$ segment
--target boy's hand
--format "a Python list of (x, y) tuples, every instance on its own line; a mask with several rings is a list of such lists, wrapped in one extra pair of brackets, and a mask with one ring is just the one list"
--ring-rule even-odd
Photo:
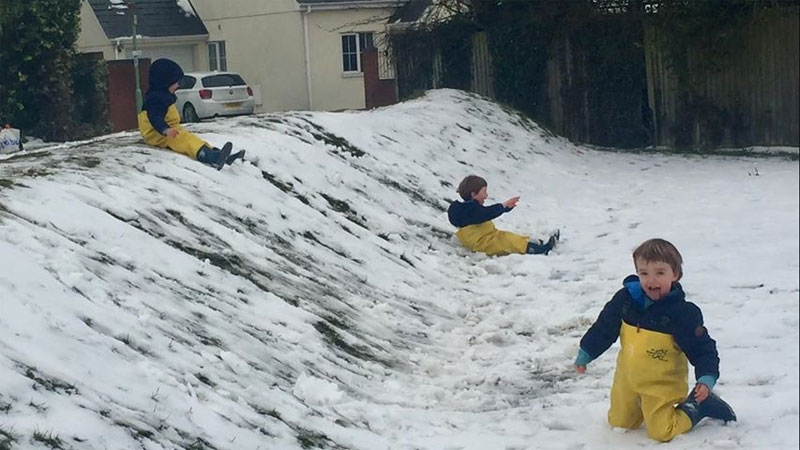
[(695, 398), (698, 403), (702, 403), (708, 396), (710, 392), (709, 387), (702, 383), (699, 383), (695, 386), (694, 391)]
[(178, 136), (179, 133), (178, 130), (177, 130), (173, 128), (170, 128), (166, 130), (166, 136), (170, 138), (174, 138)]
[(518, 203), (520, 198), (519, 196), (516, 196), (509, 199), (502, 203), (505, 208), (509, 208), (510, 209), (515, 207)]
[(580, 374), (584, 374), (586, 370), (586, 366), (580, 365), (575, 365), (575, 367), (576, 371)]

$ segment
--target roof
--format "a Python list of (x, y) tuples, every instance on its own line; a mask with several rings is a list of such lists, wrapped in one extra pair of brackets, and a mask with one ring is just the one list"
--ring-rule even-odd
[[(138, 21), (137, 36), (148, 38), (189, 36), (207, 35), (208, 31), (194, 9), (189, 0), (135, 0)], [(91, 7), (108, 39), (132, 37), (132, 13), (130, 0), (87, 0)]]
[(406, 4), (397, 10), (389, 20), (390, 23), (400, 22), (409, 23), (417, 22), (422, 19), (423, 15), (434, 2), (431, 0), (411, 0)]
[(353, 8), (362, 7), (366, 8), (387, 7), (398, 7), (410, 0), (296, 0), (301, 7), (308, 6), (316, 6), (328, 9), (347, 8)]

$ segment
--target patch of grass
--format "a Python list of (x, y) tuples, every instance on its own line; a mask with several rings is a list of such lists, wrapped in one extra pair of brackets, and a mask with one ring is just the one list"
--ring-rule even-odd
[(47, 407), (44, 403), (38, 404), (32, 401), (30, 401), (28, 405), (30, 407), (37, 411), (39, 413), (44, 413), (46, 412), (48, 408)]
[(417, 202), (424, 203), (439, 211), (445, 212), (446, 208), (442, 206), (442, 204), (435, 200), (422, 196), (418, 190), (411, 187), (402, 185), (396, 181), (386, 178), (381, 178), (379, 182), (401, 192), (403, 192)]
[(5, 179), (0, 179), (0, 188), (11, 188), (16, 184), (12, 181), (14, 180), (7, 179), (3, 178)]
[(216, 448), (203, 438), (196, 438), (194, 441), (187, 445), (185, 445), (182, 447), (186, 450), (216, 450)]
[(314, 123), (307, 119), (304, 119), (314, 130), (309, 130), (313, 137), (319, 141), (321, 141), (330, 146), (335, 147), (337, 151), (341, 152), (348, 153), (357, 158), (365, 155), (367, 153), (350, 143), (345, 139), (326, 130), (322, 127)]
[(143, 356), (152, 357), (153, 355), (148, 348), (142, 346), (135, 343), (129, 334), (122, 336), (116, 336), (114, 338), (123, 343), (130, 348), (135, 351), (143, 355)]
[(101, 162), (100, 158), (89, 156), (79, 157), (72, 159), (79, 165), (88, 168), (93, 168), (99, 165)]
[(0, 450), (12, 450), (14, 444), (18, 442), (19, 437), (20, 436), (13, 432), (13, 429), (5, 429), (0, 426)]
[(53, 172), (49, 171), (45, 169), (34, 168), (30, 168), (24, 172), (23, 173), (24, 176), (33, 178), (47, 176), (52, 174)]
[(310, 205), (310, 203), (306, 197), (294, 191), (294, 185), (290, 182), (283, 182), (279, 180), (273, 175), (265, 171), (262, 171), (262, 177), (283, 192), (290, 194), (306, 205)]
[(335, 198), (323, 193), (319, 193), (328, 203), (334, 211), (344, 214), (347, 219), (363, 228), (368, 229), (365, 223), (366, 220), (363, 216), (359, 216), (356, 211), (351, 208), (347, 202)]
[(401, 254), (400, 257), (400, 259), (408, 264), (412, 267), (416, 267), (414, 263), (409, 259), (404, 255), (406, 254)]
[(203, 383), (213, 388), (214, 387), (216, 386), (216, 382), (215, 384), (209, 377), (202, 373), (198, 373), (194, 375), (196, 376), (196, 378)]
[(34, 391), (43, 388), (49, 391), (63, 393), (70, 395), (78, 394), (79, 392), (75, 386), (71, 384), (55, 378), (45, 376), (39, 373), (35, 367), (19, 364), (18, 366), (24, 370), (23, 375), (28, 378), (34, 381)]
[(41, 443), (50, 448), (54, 450), (64, 450), (64, 442), (56, 435), (51, 432), (44, 432), (37, 430), (35, 430), (32, 437), (32, 441)]
[(153, 431), (140, 428), (132, 424), (119, 421), (115, 421), (113, 425), (127, 429), (129, 433), (135, 440), (140, 441), (143, 439), (148, 439), (152, 440), (156, 434)]
[(359, 348), (345, 342), (341, 336), (328, 322), (323, 321), (319, 321), (314, 324), (314, 328), (323, 336), (324, 341), (348, 354), (362, 360), (376, 361), (375, 356), (370, 353), (365, 349)]
[(302, 449), (323, 448), (328, 447), (331, 441), (326, 435), (303, 428), (298, 428), (297, 440)]
[(259, 415), (272, 417), (280, 421), (284, 421), (282, 417), (278, 411), (274, 409), (267, 409), (255, 404), (249, 403), (248, 405)]

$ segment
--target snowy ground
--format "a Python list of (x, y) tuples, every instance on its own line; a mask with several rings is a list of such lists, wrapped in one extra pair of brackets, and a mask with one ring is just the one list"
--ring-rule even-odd
[[(287, 114), (246, 117), (196, 125), (193, 129), (215, 145), (230, 140), (248, 151), (249, 160), (218, 172), (182, 156), (145, 147), (135, 133), (118, 134), (85, 143), (32, 150), (0, 161), (0, 449), (449, 449), (793, 449), (798, 447), (798, 246), (798, 161), (777, 158), (610, 153), (575, 146), (488, 102), (456, 91), (435, 91), (420, 99), (372, 112)], [(725, 425), (709, 420), (667, 444), (654, 443), (641, 431), (610, 430), (605, 419), (617, 345), (578, 376), (571, 368), (580, 337), (632, 268), (630, 253), (637, 244), (653, 236), (675, 242), (685, 259), (683, 284), (689, 298), (700, 305), (720, 351), (722, 375), (716, 389), (738, 411), (739, 423)], [(458, 246), (444, 212), (459, 180), (471, 172), (487, 177), (491, 202), (521, 194), (521, 205), (495, 222), (502, 228), (542, 235), (560, 227), (563, 242), (553, 255), (491, 258), (467, 253)]]

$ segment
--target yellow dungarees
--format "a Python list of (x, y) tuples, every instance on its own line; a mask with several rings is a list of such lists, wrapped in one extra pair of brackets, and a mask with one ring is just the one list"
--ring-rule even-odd
[(460, 243), (467, 248), (476, 252), (486, 253), (488, 255), (504, 255), (512, 253), (526, 254), (529, 237), (506, 231), (497, 230), (492, 221), (487, 221), (482, 223), (473, 225), (469, 225), (458, 229), (456, 235)]
[(626, 324), (623, 320), (620, 332), (621, 349), (617, 359), (617, 366), (611, 391), (610, 406), (608, 417), (609, 424), (615, 427), (635, 429), (645, 422), (648, 436), (659, 441), (667, 441), (693, 428), (688, 415), (674, 407), (686, 397), (688, 390), (687, 378), (688, 374), (688, 362), (685, 355), (678, 346), (673, 336), (669, 334), (639, 328)]
[(204, 146), (211, 148), (213, 147), (195, 135), (180, 127), (180, 116), (175, 104), (171, 104), (168, 108), (165, 118), (167, 125), (178, 130), (178, 135), (174, 138), (169, 138), (155, 130), (148, 119), (146, 111), (141, 111), (138, 115), (138, 124), (140, 132), (146, 143), (150, 145), (162, 148), (167, 148), (195, 159), (200, 148)]

